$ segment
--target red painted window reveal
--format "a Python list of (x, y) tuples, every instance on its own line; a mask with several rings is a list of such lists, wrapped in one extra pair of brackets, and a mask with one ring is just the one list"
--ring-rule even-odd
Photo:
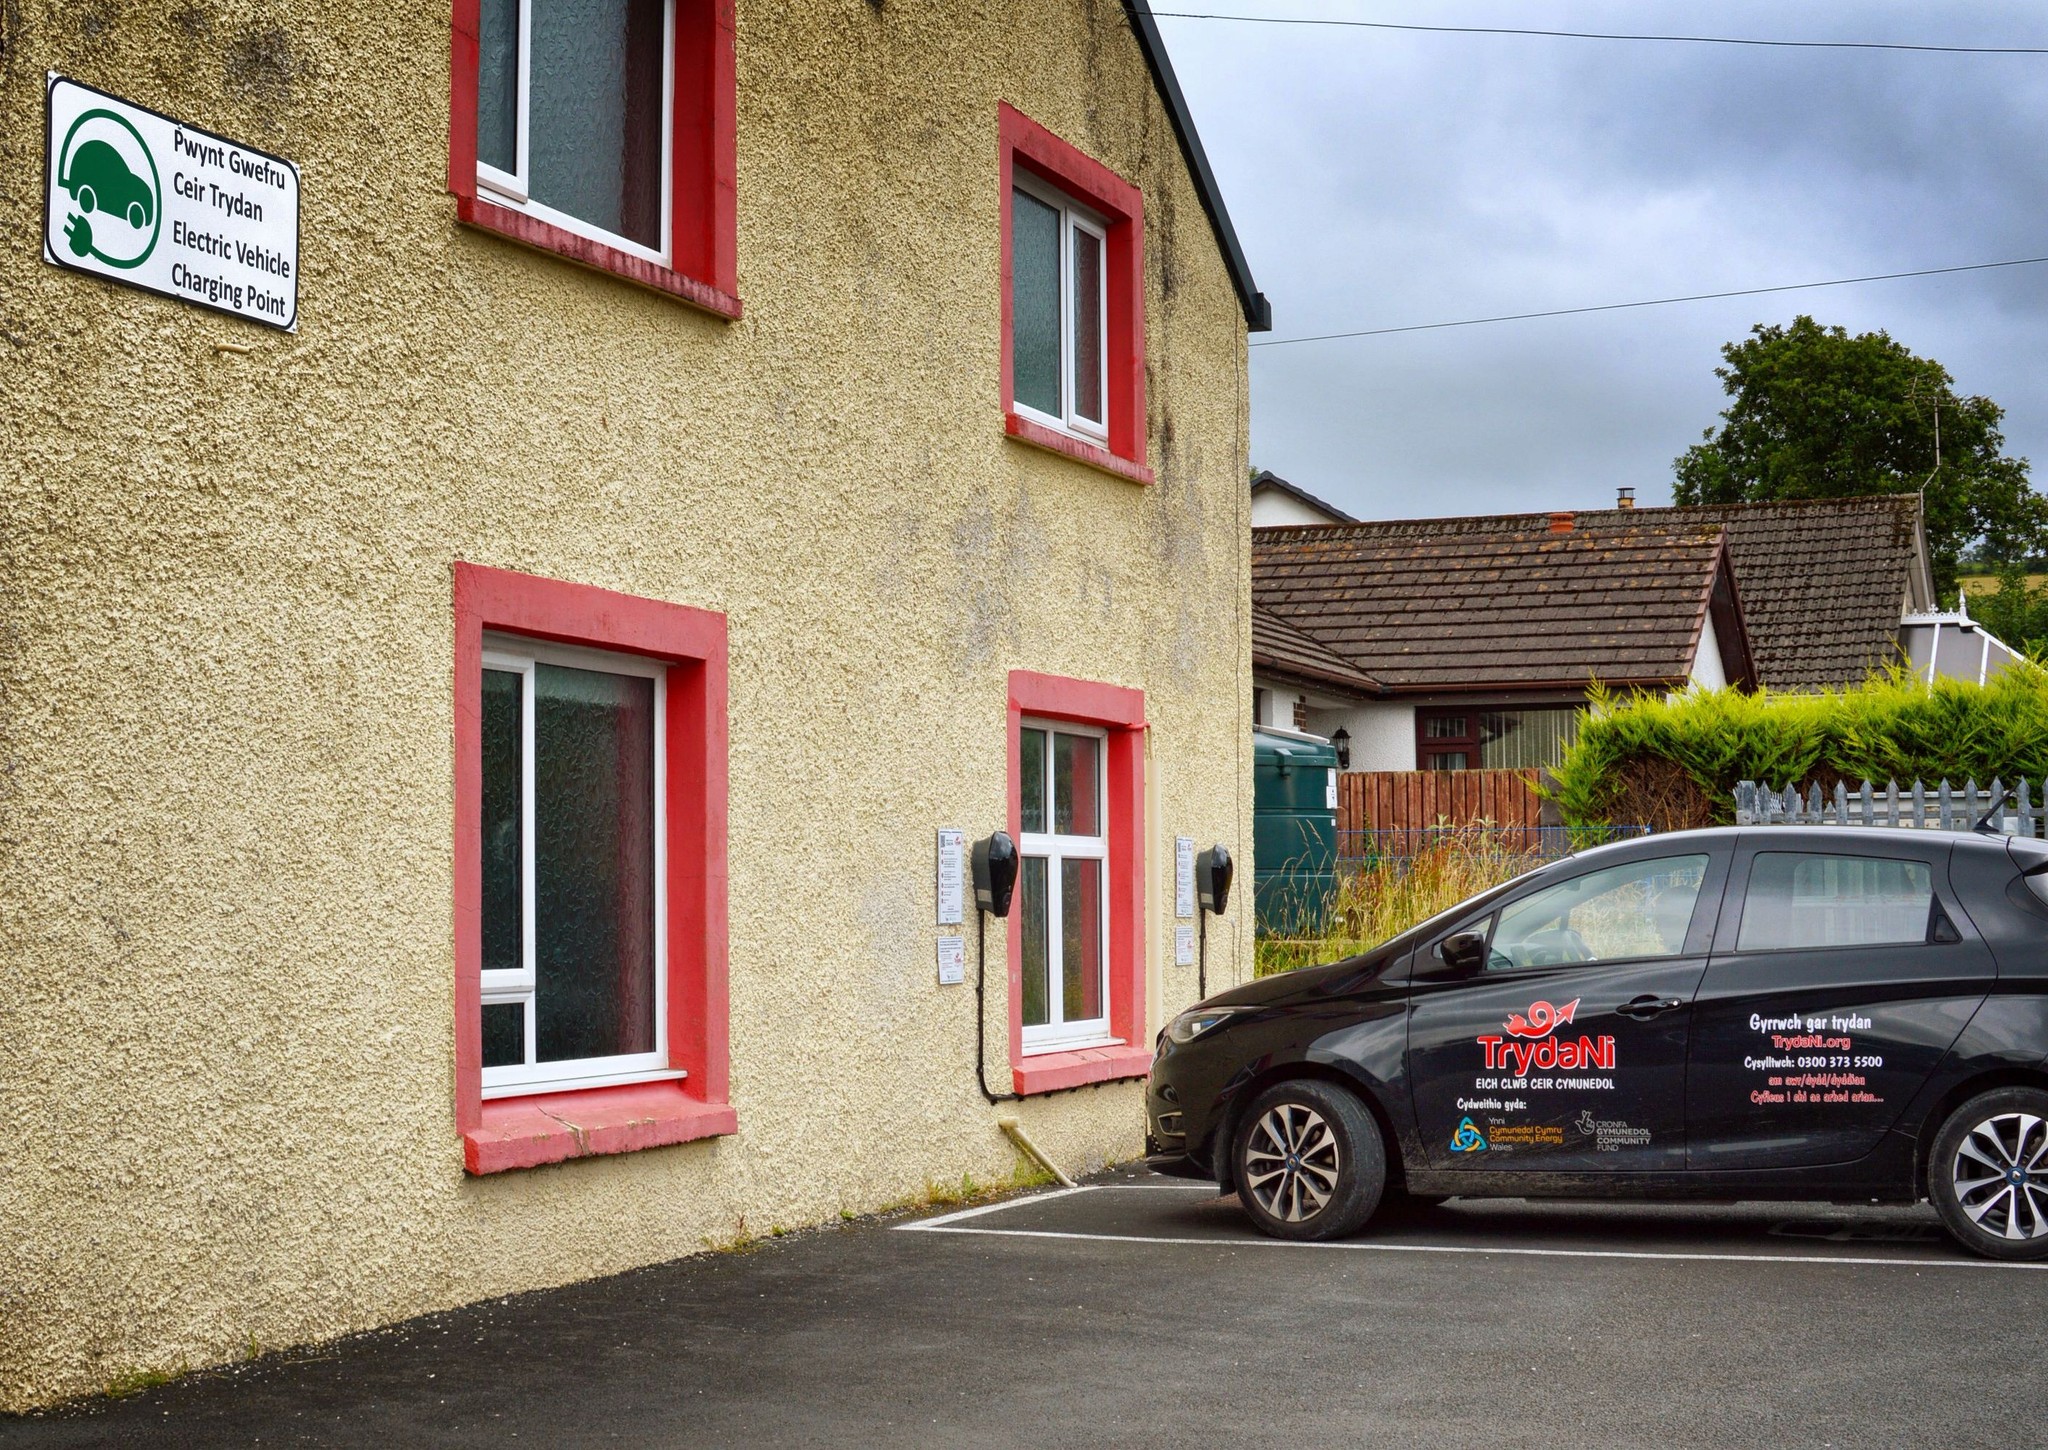
[(1009, 833), (1021, 837), (1021, 733), (1023, 717), (1070, 721), (1104, 728), (1107, 733), (1107, 790), (1110, 1030), (1122, 1045), (1024, 1055), (1022, 1032), (1023, 914), (1014, 911), (1008, 920), (1009, 1044), (1015, 1092), (1026, 1095), (1147, 1074), (1152, 1055), (1146, 1039), (1143, 732), (1146, 728), (1143, 691), (1024, 671), (1009, 674), (1008, 705)]
[[(455, 682), (455, 809), (454, 880), (456, 1117), (470, 1174), (485, 1174), (594, 1154), (617, 1153), (734, 1132), (737, 1118), (728, 1100), (727, 887), (727, 651), (725, 618), (721, 614), (460, 562), (454, 565)], [(667, 660), (666, 768), (668, 948), (666, 1004), (670, 1067), (686, 1071), (685, 1079), (483, 1100), (480, 1004), (482, 949), (482, 650), (486, 629)]]
[[(1144, 349), (1142, 196), (1138, 188), (1006, 103), (999, 103), (1001, 228), (1001, 383), (1006, 433), (1027, 443), (1046, 448), (1139, 482), (1150, 483), (1154, 476), (1148, 465)], [(1109, 445), (1106, 449), (1020, 415), (1015, 408), (1012, 327), (1012, 217), (1013, 175), (1020, 167), (1100, 214), (1107, 222), (1107, 281)]]
[(456, 196), (459, 221), (676, 296), (713, 313), (735, 319), (741, 315), (736, 264), (736, 92), (733, 0), (675, 0), (670, 262), (666, 267), (494, 202), (477, 185), (477, 104), (481, 0), (453, 0), (448, 190)]

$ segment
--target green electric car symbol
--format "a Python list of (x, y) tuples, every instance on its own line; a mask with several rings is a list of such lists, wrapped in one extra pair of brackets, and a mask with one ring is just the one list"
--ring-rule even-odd
[(126, 219), (138, 232), (149, 225), (154, 216), (154, 197), (147, 183), (130, 171), (114, 148), (103, 140), (87, 140), (70, 157), (69, 172), (62, 184), (83, 212), (90, 213), (96, 210)]
[[(78, 210), (65, 223), (64, 234), (71, 251), (79, 257), (91, 256), (112, 267), (136, 268), (151, 254), (160, 233), (160, 184), (155, 161), (141, 135), (125, 118), (107, 109), (92, 109), (79, 116), (66, 135), (58, 184)], [(90, 218), (94, 212), (121, 220), (145, 241), (134, 256), (109, 255), (97, 245)], [(147, 180), (131, 167), (112, 143), (95, 135), (79, 140), (79, 130), (95, 120), (114, 123), (132, 138), (150, 172)]]

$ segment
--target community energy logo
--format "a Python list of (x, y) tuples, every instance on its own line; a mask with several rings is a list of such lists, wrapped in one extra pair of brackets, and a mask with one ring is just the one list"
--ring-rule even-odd
[(1486, 1151), (1488, 1147), (1487, 1140), (1469, 1116), (1463, 1118), (1450, 1143), (1450, 1151), (1460, 1153)]

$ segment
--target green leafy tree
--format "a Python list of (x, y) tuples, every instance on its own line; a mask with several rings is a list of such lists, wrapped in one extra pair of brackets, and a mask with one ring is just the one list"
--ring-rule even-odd
[(1746, 339), (1723, 346), (1727, 366), (1715, 369), (1732, 401), (1721, 423), (1676, 461), (1675, 500), (1687, 504), (1839, 497), (1925, 490), (1925, 518), (1936, 588), (1944, 598), (1952, 592), (1961, 553), (1980, 541), (1987, 555), (2001, 559), (2021, 557), (2048, 539), (2048, 502), (2031, 489), (2028, 460), (2006, 456), (2000, 427), (2004, 410), (1986, 397), (1960, 397), (1940, 363), (1917, 356), (1881, 331), (1853, 336), (1801, 314), (1788, 326), (1758, 324)]
[(1995, 567), (1996, 588), (1989, 593), (1975, 596), (1970, 605), (1971, 615), (2002, 642), (2038, 657), (2048, 652), (2048, 583), (2032, 585), (2024, 563), (2010, 559)]

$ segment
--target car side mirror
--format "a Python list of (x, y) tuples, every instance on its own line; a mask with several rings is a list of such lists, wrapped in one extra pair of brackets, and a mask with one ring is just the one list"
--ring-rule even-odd
[(1441, 941), (1436, 948), (1437, 956), (1458, 976), (1473, 974), (1483, 969), (1487, 958), (1487, 944), (1485, 935), (1481, 932), (1467, 931), (1454, 934)]

